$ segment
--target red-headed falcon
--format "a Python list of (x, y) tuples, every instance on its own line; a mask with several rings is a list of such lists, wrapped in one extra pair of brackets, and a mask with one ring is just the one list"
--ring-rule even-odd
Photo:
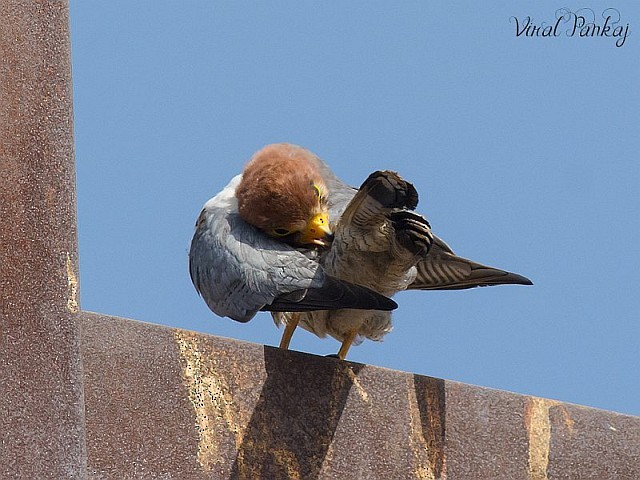
[(260, 310), (271, 311), (275, 322), (286, 326), (280, 346), (286, 349), (297, 325), (321, 337), (329, 334), (342, 343), (337, 357), (344, 359), (350, 346), (364, 339), (379, 340), (391, 330), (391, 311), (398, 306), (390, 297), (399, 291), (407, 289), (433, 290), (456, 289), (505, 284), (531, 285), (531, 281), (523, 276), (483, 265), (457, 256), (443, 241), (433, 234), (426, 219), (413, 211), (418, 203), (418, 195), (414, 187), (393, 172), (379, 171), (370, 175), (358, 190), (346, 185), (335, 176), (324, 162), (308, 150), (291, 144), (272, 144), (255, 153), (241, 175), (236, 176), (221, 192), (206, 203), (197, 221), (189, 255), (191, 280), (213, 313), (246, 323)]

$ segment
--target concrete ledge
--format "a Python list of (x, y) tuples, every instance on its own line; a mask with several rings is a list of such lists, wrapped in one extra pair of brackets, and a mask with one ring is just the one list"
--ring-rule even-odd
[(316, 478), (453, 479), (640, 478), (640, 418), (474, 386), (252, 344), (96, 314), (82, 313), (82, 347), (84, 367), (88, 466), (91, 478)]

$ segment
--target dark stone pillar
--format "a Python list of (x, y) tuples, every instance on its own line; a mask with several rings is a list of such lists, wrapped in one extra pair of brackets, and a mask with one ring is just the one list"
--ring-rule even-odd
[(81, 478), (85, 476), (86, 464), (81, 362), (79, 354), (77, 252), (76, 210), (72, 115), (72, 90), (68, 6), (66, 1), (31, 1), (3, 0), (0, 6), (0, 271), (0, 478)]

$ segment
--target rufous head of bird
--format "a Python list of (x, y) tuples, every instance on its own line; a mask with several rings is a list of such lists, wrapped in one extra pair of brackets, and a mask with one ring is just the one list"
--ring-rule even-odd
[(280, 239), (294, 246), (328, 246), (333, 238), (329, 223), (327, 196), (328, 192), (318, 167), (318, 161), (312, 153), (298, 146), (287, 144), (273, 144), (265, 147), (256, 153), (244, 169), (242, 179), (236, 191), (240, 216), (247, 222), (262, 230), (269, 236)]

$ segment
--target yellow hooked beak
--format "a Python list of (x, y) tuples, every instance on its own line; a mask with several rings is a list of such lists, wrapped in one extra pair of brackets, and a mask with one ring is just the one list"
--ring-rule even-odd
[(323, 246), (328, 246), (333, 239), (333, 235), (329, 227), (329, 219), (327, 213), (320, 213), (313, 216), (301, 232), (301, 236), (299, 238), (300, 242), (304, 244), (313, 244)]

